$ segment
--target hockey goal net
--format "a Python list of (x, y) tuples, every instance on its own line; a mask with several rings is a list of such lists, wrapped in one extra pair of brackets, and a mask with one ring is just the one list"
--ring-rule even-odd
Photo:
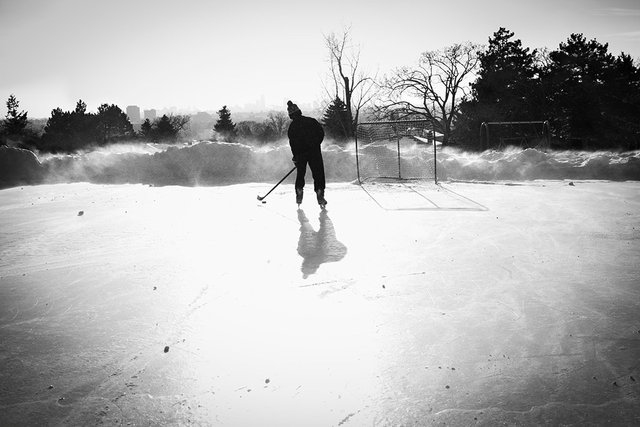
[(432, 180), (437, 183), (436, 138), (429, 120), (400, 120), (396, 121), (376, 121), (358, 123), (356, 130), (355, 145), (358, 182), (375, 179), (389, 179), (393, 180), (414, 179)]

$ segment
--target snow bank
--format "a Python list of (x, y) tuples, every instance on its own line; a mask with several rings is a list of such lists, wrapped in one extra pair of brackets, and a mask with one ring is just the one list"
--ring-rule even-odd
[(22, 149), (0, 146), (0, 188), (4, 188), (9, 187), (40, 182), (43, 177), (43, 167), (35, 154), (30, 151)]
[(540, 179), (586, 179), (623, 181), (628, 180), (640, 180), (640, 151), (626, 152), (608, 152), (602, 151), (596, 152), (574, 151), (542, 151), (530, 148), (526, 149), (513, 148), (503, 151), (490, 150), (480, 153), (467, 153), (455, 149), (445, 148), (440, 157), (438, 174), (440, 179), (473, 180), (491, 181), (498, 180), (518, 181)]
[[(28, 151), (4, 147), (0, 149), (0, 186), (4, 188), (24, 184), (75, 182), (114, 183), (141, 183), (159, 185), (184, 185), (188, 186), (277, 181), (292, 167), (290, 150), (286, 142), (262, 147), (257, 147), (236, 143), (201, 142), (174, 146), (157, 144), (144, 144), (116, 145), (71, 155), (56, 155), (44, 154), (39, 157)], [(534, 149), (511, 149), (503, 151), (492, 150), (479, 153), (470, 153), (451, 148), (446, 148), (438, 152), (438, 175), (440, 180), (464, 180), (475, 181), (556, 179), (640, 180), (640, 151), (622, 152), (541, 151)], [(325, 144), (323, 148), (328, 181), (348, 182), (356, 179), (355, 151), (352, 145), (347, 147)]]

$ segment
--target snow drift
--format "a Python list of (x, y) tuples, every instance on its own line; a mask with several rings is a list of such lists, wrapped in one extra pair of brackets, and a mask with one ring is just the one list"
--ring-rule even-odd
[[(281, 178), (292, 166), (290, 149), (286, 143), (258, 147), (236, 143), (202, 142), (182, 145), (144, 144), (116, 145), (69, 155), (34, 154), (30, 151), (0, 146), (0, 187), (45, 183), (89, 182), (96, 183), (140, 183), (156, 185), (219, 185), (252, 182), (273, 182)], [(491, 150), (480, 153), (470, 153), (451, 148), (446, 148), (438, 152), (438, 179), (445, 180), (489, 181), (517, 181), (543, 179), (640, 180), (640, 151), (624, 152), (545, 151), (514, 148), (502, 151)], [(327, 180), (335, 182), (348, 182), (356, 179), (355, 147), (324, 144), (323, 151)]]

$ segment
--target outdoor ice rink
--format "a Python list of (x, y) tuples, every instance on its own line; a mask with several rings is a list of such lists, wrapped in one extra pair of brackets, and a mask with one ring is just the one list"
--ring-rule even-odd
[(442, 186), (329, 184), (327, 210), (322, 213), (309, 193), (297, 211), (291, 183), (282, 185), (261, 204), (255, 198), (269, 189), (271, 184), (193, 187), (131, 185), (65, 184), (17, 187), (0, 191), (0, 425), (227, 425), (231, 426), (594, 425), (638, 425), (640, 421), (640, 183), (562, 180), (491, 184), (444, 182)]

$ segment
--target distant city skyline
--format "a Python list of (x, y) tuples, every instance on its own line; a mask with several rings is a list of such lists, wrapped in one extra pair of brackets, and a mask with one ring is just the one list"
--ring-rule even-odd
[[(125, 107), (119, 106), (130, 118), (133, 117), (134, 119), (139, 116), (141, 122), (148, 117), (151, 121), (164, 114), (179, 114), (196, 115), (200, 113), (205, 113), (215, 115), (224, 105), (208, 110), (186, 109), (181, 109), (175, 106), (160, 108), (146, 108), (143, 106), (133, 104)], [(287, 100), (283, 100), (280, 105), (266, 105), (263, 95), (253, 103), (249, 103), (242, 105), (226, 105), (233, 115), (233, 113), (267, 113), (271, 111), (286, 111), (286, 104)], [(315, 102), (311, 103), (302, 103), (298, 104), (301, 109), (310, 112), (316, 112), (320, 107), (320, 103)], [(129, 110), (135, 108), (139, 109), (137, 113), (130, 114)]]
[(544, 0), (515, 2), (504, 0), (459, 0), (456, 5), (428, 0), (397, 0), (391, 4), (384, 0), (326, 0), (321, 3), (298, 0), (279, 0), (275, 2), (185, 0), (179, 3), (162, 0), (111, 1), (85, 0), (23, 0), (0, 1), (0, 117), (6, 114), (6, 99), (13, 93), (30, 118), (48, 118), (53, 108), (72, 110), (79, 98), (86, 102), (88, 111), (96, 111), (99, 104), (136, 105), (145, 110), (192, 112), (203, 111), (215, 112), (224, 105), (237, 112), (260, 109), (284, 110), (288, 99), (302, 106), (318, 105), (331, 97), (323, 85), (329, 73), (325, 36), (349, 28), (353, 47), (361, 53), (360, 70), (368, 74), (382, 76), (396, 67), (416, 65), (421, 53), (468, 41), (484, 45), (499, 27), (507, 27), (526, 47), (555, 49), (574, 32), (609, 45), (609, 52), (616, 56), (623, 52), (640, 59), (640, 0)]

